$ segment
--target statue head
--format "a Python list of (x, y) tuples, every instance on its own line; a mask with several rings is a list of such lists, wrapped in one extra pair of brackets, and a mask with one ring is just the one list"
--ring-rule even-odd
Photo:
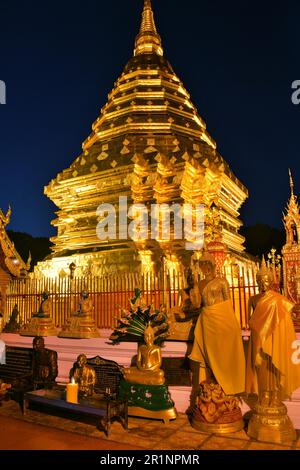
[(43, 300), (47, 300), (49, 297), (49, 292), (48, 291), (44, 291), (42, 294), (42, 298)]
[(274, 282), (274, 277), (272, 272), (266, 265), (266, 263), (264, 257), (263, 257), (260, 270), (258, 271), (256, 276), (258, 287), (259, 287), (259, 291), (263, 293), (271, 289), (272, 289)]
[(214, 257), (207, 251), (203, 251), (202, 257), (199, 260), (199, 265), (200, 269), (205, 276), (208, 276), (212, 274), (215, 274), (216, 268), (216, 262)]
[(83, 299), (87, 299), (89, 297), (89, 293), (85, 290), (81, 293)]
[(40, 336), (36, 336), (33, 340), (33, 349), (36, 351), (40, 351), (45, 348), (45, 345), (44, 338)]
[(144, 331), (144, 339), (146, 343), (147, 344), (151, 345), (153, 344), (155, 335), (154, 330), (151, 326), (150, 324), (149, 324)]
[(85, 366), (87, 362), (87, 358), (85, 354), (80, 354), (77, 358), (77, 363), (78, 363), (80, 367), (84, 367)]

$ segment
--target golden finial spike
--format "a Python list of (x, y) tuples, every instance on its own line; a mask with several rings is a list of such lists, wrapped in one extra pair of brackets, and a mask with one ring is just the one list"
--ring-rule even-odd
[(142, 25), (141, 23), (140, 33), (147, 32), (151, 32), (157, 35), (157, 31), (154, 19), (154, 17), (152, 9), (151, 0), (144, 0), (144, 7), (142, 17)]
[(290, 186), (291, 192), (291, 196), (295, 195), (294, 194), (294, 183), (291, 171), (289, 168), (288, 172), (289, 171)]
[(144, 6), (142, 16), (142, 20), (141, 24), (140, 31), (136, 39), (134, 55), (149, 53), (155, 53), (159, 55), (163, 55), (163, 51), (160, 37), (157, 31), (155, 23), (154, 16), (151, 3), (151, 0), (144, 0)]

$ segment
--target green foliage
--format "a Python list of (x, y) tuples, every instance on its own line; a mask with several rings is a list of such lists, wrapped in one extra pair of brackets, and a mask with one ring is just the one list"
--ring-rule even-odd
[(26, 233), (19, 232), (15, 232), (11, 230), (8, 230), (7, 233), (12, 242), (13, 241), (18, 252), (24, 261), (25, 262), (27, 261), (30, 251), (32, 258), (31, 267), (35, 266), (36, 263), (43, 260), (47, 256), (51, 253), (51, 243), (49, 239), (45, 237), (34, 237)]

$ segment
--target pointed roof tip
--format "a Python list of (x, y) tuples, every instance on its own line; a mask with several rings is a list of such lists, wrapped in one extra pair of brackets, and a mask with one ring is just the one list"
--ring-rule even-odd
[(290, 167), (288, 170), (289, 174), (290, 186), (291, 192), (291, 196), (294, 196), (294, 183)]
[(157, 31), (154, 18), (154, 14), (152, 8), (151, 0), (144, 0), (144, 5), (142, 15), (142, 19), (141, 24), (140, 31), (136, 38), (135, 45), (134, 55), (149, 53), (155, 53), (162, 56), (163, 54), (163, 50), (162, 46), (161, 39)]

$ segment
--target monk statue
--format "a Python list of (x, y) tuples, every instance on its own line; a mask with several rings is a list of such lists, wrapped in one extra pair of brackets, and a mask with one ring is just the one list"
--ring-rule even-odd
[(36, 318), (48, 318), (51, 316), (52, 308), (52, 303), (49, 297), (49, 293), (46, 291), (45, 290), (42, 294), (42, 301), (39, 309), (38, 312), (33, 314), (33, 317)]
[(163, 385), (165, 382), (164, 373), (161, 368), (162, 360), (161, 351), (160, 347), (154, 344), (154, 336), (155, 336), (153, 328), (149, 325), (144, 332), (144, 339), (146, 344), (139, 346), (137, 360), (137, 367), (132, 367), (123, 370), (124, 377), (127, 382), (136, 384), (155, 385)]
[(79, 303), (78, 310), (75, 314), (75, 316), (84, 317), (92, 317), (93, 312), (93, 308), (94, 308), (92, 299), (89, 297), (89, 293), (87, 291), (83, 291), (81, 294), (81, 298)]
[[(216, 388), (220, 386), (226, 396), (232, 396), (242, 394), (245, 389), (245, 361), (241, 330), (233, 309), (230, 297), (230, 291), (227, 279), (216, 276), (216, 265), (214, 257), (209, 252), (204, 252), (199, 262), (200, 269), (204, 275), (204, 279), (200, 281), (199, 287), (201, 298), (201, 312), (198, 318), (194, 333), (194, 341), (192, 351), (189, 357), (192, 371), (192, 390), (190, 408), (186, 411), (192, 414), (197, 396), (203, 387), (203, 382), (214, 383)], [(230, 422), (231, 418), (237, 422), (232, 424), (231, 431), (240, 429), (243, 425), (241, 412), (235, 409), (231, 417), (227, 412), (226, 418), (220, 417), (215, 424), (220, 424), (219, 431), (225, 432), (222, 427), (225, 421)], [(209, 426), (205, 426), (205, 420), (203, 415), (203, 430), (209, 430)], [(214, 427), (215, 431), (218, 432), (218, 427)], [(202, 399), (198, 395), (198, 402)], [(227, 426), (228, 432), (231, 427)]]
[(34, 387), (35, 389), (42, 388), (52, 388), (55, 384), (55, 380), (58, 374), (58, 370), (57, 353), (56, 351), (45, 348), (44, 338), (38, 336), (33, 339), (33, 353), (32, 374)]
[[(293, 440), (295, 433), (288, 417), (286, 408), (281, 401), (290, 398), (293, 392), (300, 387), (300, 366), (293, 363), (292, 356), (294, 352), (293, 345), (296, 339), (292, 316), (293, 304), (285, 297), (272, 289), (274, 280), (272, 271), (268, 269), (264, 260), (262, 266), (257, 275), (257, 280), (260, 292), (249, 301), (250, 310), (249, 315), (253, 311), (249, 323), (251, 334), (248, 350), (246, 382), (246, 392), (249, 394), (253, 393), (257, 395), (258, 400), (248, 427), (248, 435), (264, 441), (267, 435), (267, 440), (281, 443)], [(267, 426), (268, 416), (270, 421), (276, 421), (276, 426)]]
[(79, 393), (84, 396), (92, 396), (94, 392), (94, 388), (96, 381), (96, 374), (95, 369), (91, 366), (87, 364), (87, 359), (86, 355), (82, 354), (77, 357), (77, 361), (74, 363), (73, 367), (70, 371), (69, 375), (70, 379), (74, 378), (76, 384), (78, 382), (79, 389)]

